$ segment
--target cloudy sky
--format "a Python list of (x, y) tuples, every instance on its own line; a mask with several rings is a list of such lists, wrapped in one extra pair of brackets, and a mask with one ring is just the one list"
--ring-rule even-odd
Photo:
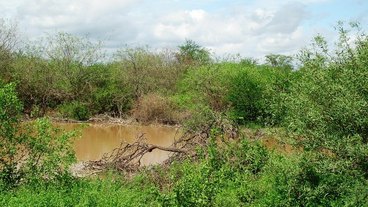
[(21, 32), (29, 38), (33, 39), (43, 35), (62, 31), (78, 35), (87, 35), (91, 38), (103, 40), (107, 49), (113, 50), (126, 44), (131, 45), (148, 45), (154, 48), (174, 48), (188, 39), (192, 39), (201, 45), (209, 48), (218, 55), (239, 53), (243, 56), (259, 58), (270, 53), (290, 54), (294, 53), (303, 46), (307, 45), (316, 34), (321, 34), (330, 40), (336, 38), (336, 33), (333, 28), (339, 20), (347, 21), (359, 21), (364, 29), (368, 23), (368, 0), (239, 0), (146, 0), (0, 0), (0, 17), (17, 21)]

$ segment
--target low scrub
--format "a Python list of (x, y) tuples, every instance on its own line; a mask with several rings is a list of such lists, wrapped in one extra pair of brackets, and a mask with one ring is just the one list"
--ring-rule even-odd
[(181, 118), (180, 113), (176, 111), (173, 103), (168, 99), (164, 97), (157, 94), (151, 93), (140, 97), (133, 108), (132, 113), (132, 117), (140, 122), (147, 123), (156, 122), (166, 124), (172, 124), (179, 123)]
[(87, 105), (77, 101), (73, 101), (73, 102), (64, 104), (59, 107), (59, 111), (64, 118), (72, 118), (76, 120), (84, 121), (89, 119), (91, 115), (91, 113), (88, 108)]
[(35, 183), (54, 180), (68, 174), (68, 169), (71, 163), (75, 162), (75, 157), (72, 148), (72, 142), (71, 138), (75, 135), (72, 132), (68, 133), (64, 133), (57, 129), (52, 127), (50, 122), (46, 119), (37, 119), (35, 122), (21, 123), (20, 119), (20, 113), (23, 107), (16, 95), (14, 84), (8, 84), (0, 87), (0, 190), (9, 189), (24, 183), (33, 184)]

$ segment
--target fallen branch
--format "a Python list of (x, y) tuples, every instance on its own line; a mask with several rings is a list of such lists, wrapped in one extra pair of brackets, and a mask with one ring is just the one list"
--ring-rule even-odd
[(114, 168), (120, 170), (129, 171), (133, 171), (137, 169), (137, 168), (141, 166), (141, 160), (144, 155), (151, 152), (156, 149), (164, 151), (171, 152), (178, 154), (187, 154), (188, 150), (184, 149), (184, 148), (172, 146), (173, 147), (167, 147), (145, 143), (145, 139), (144, 134), (140, 134), (135, 142), (130, 144), (131, 143), (122, 142), (119, 147), (114, 149), (111, 153), (105, 153), (101, 159), (96, 161), (92, 161), (86, 162), (85, 166), (90, 169), (97, 170), (103, 170), (106, 168)]
[(196, 147), (204, 147), (208, 145), (211, 129), (214, 126), (219, 127), (224, 133), (228, 133), (230, 138), (231, 138), (237, 134), (233, 127), (226, 122), (219, 121), (215, 121), (204, 128), (198, 133), (187, 131), (169, 147), (160, 146), (146, 143), (145, 138), (143, 133), (138, 136), (135, 142), (131, 143), (122, 142), (119, 147), (115, 148), (111, 153), (105, 153), (100, 160), (94, 161), (89, 161), (85, 163), (85, 168), (92, 170), (102, 171), (108, 168), (112, 168), (121, 171), (135, 172), (141, 165), (141, 160), (143, 156), (155, 150), (160, 150), (174, 153), (162, 164), (169, 164), (175, 160), (182, 160), (188, 158), (195, 159), (196, 155)]
[(187, 153), (187, 150), (181, 149), (180, 148), (166, 147), (155, 145), (149, 145), (151, 146), (147, 149), (149, 153), (150, 152), (151, 152), (155, 149), (157, 149), (170, 152), (179, 153)]

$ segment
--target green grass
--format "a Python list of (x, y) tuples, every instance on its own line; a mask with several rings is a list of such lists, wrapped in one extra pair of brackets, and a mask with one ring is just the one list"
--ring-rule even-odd
[(105, 178), (103, 179), (81, 179), (75, 180), (65, 183), (43, 183), (37, 186), (25, 185), (7, 192), (3, 192), (0, 197), (0, 206), (159, 206), (155, 196), (156, 188), (150, 184), (144, 185), (138, 180), (126, 183), (109, 178)]
[(42, 182), (35, 184), (25, 184), (11, 190), (2, 192), (0, 196), (0, 206), (367, 206), (368, 183), (361, 173), (349, 171), (344, 162), (337, 162), (331, 157), (316, 153), (298, 152), (287, 154), (267, 149), (260, 143), (244, 138), (225, 147), (211, 144), (207, 150), (208, 156), (195, 161), (187, 161), (175, 163), (167, 167), (156, 167), (145, 170), (128, 179), (122, 174), (112, 173), (100, 178), (73, 178), (66, 176), (50, 183)]

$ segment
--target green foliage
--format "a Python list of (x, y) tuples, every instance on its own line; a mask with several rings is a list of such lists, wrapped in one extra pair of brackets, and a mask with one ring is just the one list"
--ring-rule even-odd
[(258, 143), (250, 142), (244, 139), (239, 143), (234, 143), (226, 148), (214, 145), (210, 145), (209, 153), (214, 152), (208, 158), (196, 163), (187, 162), (173, 167), (170, 173), (173, 185), (170, 191), (161, 194), (161, 200), (164, 205), (179, 206), (293, 206), (363, 206), (367, 205), (366, 197), (368, 193), (366, 189), (368, 184), (364, 177), (349, 170), (348, 165), (325, 154), (304, 153), (291, 155), (274, 152), (270, 152)]
[(195, 42), (192, 40), (186, 40), (183, 44), (178, 46), (179, 50), (177, 54), (177, 59), (182, 63), (186, 65), (201, 65), (209, 63), (211, 61), (210, 54), (209, 50), (199, 45)]
[(132, 108), (133, 97), (129, 89), (125, 88), (121, 88), (117, 83), (107, 83), (95, 89), (90, 96), (90, 107), (93, 112), (99, 114), (110, 112), (113, 115), (121, 117), (128, 111)]
[[(305, 152), (301, 151), (291, 154), (281, 152), (271, 151), (258, 142), (250, 141), (244, 138), (237, 142), (226, 142), (226, 144), (216, 141), (215, 137), (224, 136), (216, 129), (211, 131), (210, 143), (206, 151), (207, 156), (195, 162), (185, 162), (181, 164), (172, 166), (169, 173), (171, 181), (171, 187), (161, 193), (160, 200), (164, 205), (177, 206), (295, 206), (364, 206), (368, 204), (366, 199), (368, 195), (366, 176), (360, 170), (351, 170), (351, 164), (358, 163), (354, 159), (347, 161), (325, 151), (315, 152)], [(359, 143), (359, 139), (349, 141), (348, 151), (343, 152), (350, 158), (357, 148), (366, 148)]]
[(233, 77), (232, 81), (228, 94), (228, 101), (232, 104), (233, 110), (232, 112), (234, 117), (246, 123), (249, 122), (254, 122), (258, 120), (264, 113), (265, 107), (265, 92), (266, 88), (270, 82), (269, 77), (262, 76), (261, 71), (252, 67), (246, 68), (240, 70), (237, 75)]
[[(94, 113), (109, 113), (113, 115), (121, 115), (130, 109), (132, 97), (132, 91), (129, 85), (121, 80), (121, 74), (117, 73), (113, 64), (104, 64), (100, 63), (103, 54), (100, 49), (100, 43), (95, 43), (88, 39), (75, 36), (65, 33), (59, 33), (55, 35), (49, 35), (46, 39), (42, 39), (43, 42), (36, 42), (24, 49), (24, 51), (15, 55), (15, 59), (12, 63), (12, 79), (17, 82), (17, 89), (20, 99), (24, 102), (25, 108), (25, 112), (32, 116), (42, 116), (50, 109), (55, 109), (62, 104), (74, 102), (79, 102), (89, 106), (88, 116)], [(73, 115), (72, 117), (85, 120), (86, 116), (78, 118), (78, 116)]]
[(244, 66), (254, 66), (258, 64), (258, 60), (253, 58), (247, 57), (249, 58), (243, 58), (240, 60), (240, 64)]
[[(318, 178), (317, 186), (310, 192), (314, 194), (307, 193), (306, 198), (314, 200), (318, 205), (352, 205), (347, 203), (351, 202), (355, 205), (366, 205), (356, 190), (353, 194), (349, 189), (360, 189), (367, 184), (368, 134), (368, 119), (367, 72), (366, 68), (367, 56), (360, 56), (367, 51), (367, 35), (358, 33), (354, 48), (350, 43), (348, 32), (339, 24), (340, 39), (336, 44), (336, 51), (329, 51), (327, 42), (320, 36), (316, 37), (313, 48), (303, 50), (300, 56), (303, 66), (300, 70), (298, 79), (292, 82), (289, 93), (283, 94), (286, 113), (284, 123), (290, 131), (297, 134), (297, 141), (304, 150), (311, 153), (312, 160), (308, 161), (313, 167)], [(326, 195), (325, 201), (320, 200), (321, 195)], [(366, 191), (362, 192), (366, 196)]]
[[(354, 191), (365, 187), (362, 186), (367, 186), (367, 182), (360, 176), (357, 177), (348, 170), (343, 162), (337, 162), (325, 155), (321, 154), (316, 154), (304, 153), (298, 156), (288, 157), (276, 155), (272, 158), (270, 163), (265, 166), (263, 175), (259, 181), (255, 185), (261, 186), (258, 191), (263, 196), (258, 198), (256, 202), (264, 203), (267, 206), (363, 206), (367, 203), (363, 198), (368, 195), (366, 191)], [(357, 195), (362, 194), (362, 196)]]
[(69, 167), (75, 160), (75, 154), (74, 156), (72, 137), (76, 136), (74, 132), (64, 132), (52, 126), (49, 120), (45, 119), (37, 119), (36, 121), (25, 126), (26, 131), (23, 139), (25, 139), (22, 144), (27, 150), (27, 154), (28, 156), (23, 167), (22, 172), (27, 180), (27, 182), (37, 182), (41, 179), (53, 180), (59, 177), (69, 173)]
[(72, 143), (69, 139), (74, 135), (71, 133), (62, 133), (58, 130), (52, 127), (49, 121), (45, 119), (39, 119), (34, 122), (21, 124), (19, 118), (22, 107), (21, 103), (17, 97), (15, 91), (15, 84), (8, 84), (0, 87), (0, 178), (0, 189), (6, 189), (17, 185), (21, 182), (32, 183), (44, 179), (52, 180), (68, 172), (68, 167), (74, 160), (74, 154), (72, 150)]
[(103, 55), (100, 49), (100, 43), (96, 43), (92, 42), (86, 38), (82, 38), (65, 33), (56, 33), (58, 34), (48, 36), (40, 42), (34, 42), (30, 44), (21, 52), (16, 54), (15, 60), (12, 63), (12, 79), (19, 83), (17, 90), (22, 101), (24, 102), (26, 111), (31, 111), (34, 105), (40, 106), (41, 115), (44, 115), (49, 107), (54, 108), (63, 102), (79, 99), (85, 99), (87, 93), (88, 95), (94, 87), (96, 80), (99, 74), (92, 66), (100, 61)]
[(363, 206), (367, 205), (366, 197), (368, 193), (367, 189), (368, 183), (360, 174), (350, 170), (348, 165), (329, 155), (322, 153), (317, 154), (313, 153), (287, 154), (271, 151), (258, 142), (250, 141), (244, 138), (238, 141), (223, 143), (216, 141), (215, 137), (222, 136), (219, 130), (213, 129), (211, 133), (211, 142), (206, 150), (208, 155), (196, 161), (186, 161), (174, 164), (160, 172), (154, 168), (137, 175), (131, 180), (121, 180), (120, 174), (112, 179), (108, 176), (102, 179), (84, 180), (61, 176), (57, 182), (49, 183), (39, 183), (35, 186), (25, 185), (13, 191), (0, 194), (0, 205), (8, 205), (29, 203), (33, 205), (73, 205), (88, 206), (92, 205), (101, 206), (117, 205), (130, 206), (264, 206)]
[[(66, 177), (56, 183), (45, 183), (35, 186), (31, 186), (27, 185), (13, 191), (3, 192), (0, 196), (0, 205), (3, 206), (133, 206), (160, 206), (156, 200), (155, 193), (156, 189), (153, 185), (145, 184), (138, 180), (127, 182), (122, 180), (111, 178), (109, 176), (104, 179), (93, 179), (89, 180), (85, 179), (77, 179), (70, 177)], [(66, 182), (62, 180), (68, 180)]]
[(293, 69), (293, 65), (292, 64), (293, 58), (290, 56), (283, 55), (277, 54), (270, 54), (265, 56), (266, 60), (265, 59), (266, 63), (267, 64), (273, 67), (277, 67), (291, 69), (289, 70)]
[(177, 98), (178, 104), (182, 107), (191, 109), (192, 108), (197, 108), (198, 105), (207, 106), (213, 111), (224, 112), (228, 109), (230, 104), (227, 98), (229, 90), (232, 85), (232, 81), (238, 74), (242, 67), (240, 64), (234, 63), (220, 63), (218, 64), (212, 64), (204, 66), (201, 66), (190, 68), (184, 76), (182, 80), (178, 84), (178, 93)]
[[(302, 61), (306, 65), (300, 70), (301, 76), (297, 81), (293, 82), (290, 93), (285, 94), (286, 98), (285, 103), (287, 107), (287, 118), (286, 123), (290, 129), (298, 132), (307, 134), (311, 140), (313, 145), (318, 147), (323, 146), (333, 150), (339, 145), (341, 141), (352, 136), (361, 136), (363, 143), (367, 143), (368, 138), (368, 107), (368, 90), (366, 82), (368, 77), (366, 68), (367, 56), (360, 56), (367, 48), (363, 46), (366, 45), (367, 39), (365, 35), (357, 35), (359, 37), (355, 43), (358, 46), (354, 49), (348, 44), (347, 33), (341, 28), (340, 39), (338, 45), (337, 51), (333, 51), (330, 56), (328, 50), (323, 48), (323, 52), (309, 52), (303, 51), (302, 55), (316, 53), (308, 58), (303, 57)], [(315, 44), (322, 48), (326, 47), (324, 41), (319, 36)]]
[[(294, 71), (291, 56), (273, 54), (266, 56), (266, 65), (261, 65), (250, 58), (213, 63), (207, 49), (190, 40), (179, 46), (178, 52), (155, 52), (145, 47), (125, 48), (116, 53), (114, 62), (104, 63), (100, 43), (63, 33), (50, 36), (16, 53), (14, 49), (17, 41), (15, 27), (4, 22), (0, 22), (0, 75), (0, 206), (7, 206), (79, 206), (289, 206), (368, 206), (368, 81), (368, 38), (354, 22), (349, 29), (358, 31), (352, 35), (340, 22), (336, 28), (341, 34), (332, 52), (323, 37), (317, 35), (313, 44), (299, 53), (300, 67)], [(277, 152), (267, 149), (260, 143), (241, 136), (235, 140), (229, 139), (220, 131), (213, 128), (206, 147), (196, 149), (199, 156), (195, 159), (163, 167), (160, 172), (154, 168), (140, 173), (129, 180), (120, 180), (121, 177), (88, 180), (72, 178), (68, 173), (68, 169), (74, 158), (71, 139), (74, 133), (65, 133), (52, 127), (47, 119), (39, 119), (32, 122), (21, 123), (19, 118), (22, 112), (30, 114), (32, 118), (42, 116), (50, 109), (56, 109), (65, 117), (84, 120), (97, 113), (108, 113), (115, 116), (124, 117), (129, 114), (143, 122), (156, 121), (168, 123), (180, 123), (193, 132), (207, 130), (225, 115), (246, 126), (283, 126), (288, 129), (288, 137), (279, 138), (281, 142), (291, 139), (298, 144), (292, 153)], [(13, 81), (18, 84), (6, 84)]]
[(215, 121), (217, 117), (221, 116), (228, 108), (228, 104), (226, 101), (226, 95), (229, 83), (229, 72), (232, 68), (232, 64), (223, 63), (225, 64), (214, 64), (189, 68), (177, 85), (177, 91), (175, 95), (171, 97), (172, 102), (177, 105), (177, 108), (187, 114), (183, 122), (185, 128), (194, 131), (205, 129)]
[(241, 192), (244, 191), (239, 186), (245, 185), (252, 180), (252, 176), (260, 174), (268, 161), (268, 154), (265, 148), (258, 144), (251, 143), (244, 139), (240, 144), (232, 143), (228, 148), (217, 144), (216, 137), (222, 134), (214, 128), (211, 133), (211, 140), (208, 149), (208, 158), (201, 160), (197, 163), (186, 162), (180, 165), (174, 166), (171, 170), (170, 174), (172, 179), (173, 184), (172, 191), (162, 194), (161, 195), (162, 202), (167, 205), (178, 206), (222, 206), (225, 202), (227, 206), (236, 206), (243, 205)]
[(19, 113), (22, 109), (22, 105), (17, 96), (15, 92), (15, 84), (4, 84), (6, 85), (1, 84), (0, 93), (0, 120), (2, 124), (0, 130), (1, 128), (1, 136), (6, 136), (7, 132), (11, 132), (10, 128), (11, 130), (12, 125), (18, 122), (19, 114)]
[(228, 88), (227, 99), (231, 106), (231, 116), (241, 124), (258, 123), (263, 125), (270, 124), (279, 124), (283, 118), (283, 114), (277, 112), (273, 107), (277, 107), (278, 110), (281, 104), (280, 92), (288, 92), (289, 82), (293, 75), (291, 71), (286, 68), (275, 68), (256, 66), (248, 66), (244, 66), (237, 70), (234, 75), (229, 79), (231, 83)]
[(127, 47), (120, 50), (115, 54), (115, 60), (116, 74), (113, 74), (121, 78), (119, 79), (123, 84), (130, 89), (135, 100), (144, 95), (153, 92), (166, 93), (170, 93), (174, 88), (177, 81), (183, 71), (183, 67), (176, 62), (171, 51), (167, 51), (155, 52), (146, 47), (129, 48)]
[(270, 124), (275, 125), (280, 123), (285, 115), (279, 107), (283, 107), (281, 93), (288, 92), (291, 79), (293, 79), (294, 73), (286, 67), (282, 67), (274, 68), (266, 66), (260, 66), (249, 64), (239, 63), (222, 63), (192, 68), (188, 70), (178, 85), (178, 94), (175, 98), (176, 103), (183, 108), (188, 109), (195, 113), (195, 109), (207, 107), (216, 112), (225, 112), (229, 114), (231, 118), (241, 124), (257, 123), (263, 125)]
[(217, 114), (209, 108), (205, 106), (201, 105), (198, 105), (196, 109), (192, 110), (191, 109), (191, 114), (183, 123), (183, 127), (188, 130), (194, 132), (204, 130), (208, 128), (215, 121), (218, 116), (218, 114)]
[[(71, 34), (63, 32), (60, 32), (55, 35), (49, 35), (42, 41), (46, 42), (46, 46), (39, 49), (41, 51), (45, 53), (50, 59), (61, 67), (71, 70), (69, 66), (76, 65), (74, 66), (81, 65), (90, 66), (101, 60), (104, 54), (100, 50), (101, 46), (101, 42), (93, 42), (87, 38), (83, 37), (75, 36)], [(78, 71), (66, 71), (65, 70), (66, 74)]]
[(78, 101), (74, 101), (70, 103), (65, 103), (59, 107), (59, 110), (63, 117), (68, 118), (72, 118), (76, 120), (84, 121), (89, 119), (91, 114), (87, 105), (82, 103)]
[(17, 135), (18, 131), (19, 113), (22, 108), (22, 106), (14, 91), (15, 91), (15, 84), (8, 84), (0, 87), (0, 93), (0, 187), (7, 186), (11, 186), (15, 184), (20, 181), (20, 173), (17, 173), (16, 166), (18, 164), (16, 160), (17, 158), (18, 148), (17, 143), (21, 143), (22, 137)]
[(2, 77), (6, 80), (9, 80), (11, 76), (11, 70), (10, 70), (12, 62), (14, 61), (14, 57), (13, 53), (16, 49), (18, 45), (19, 39), (17, 32), (17, 24), (8, 20), (0, 19), (0, 73)]

